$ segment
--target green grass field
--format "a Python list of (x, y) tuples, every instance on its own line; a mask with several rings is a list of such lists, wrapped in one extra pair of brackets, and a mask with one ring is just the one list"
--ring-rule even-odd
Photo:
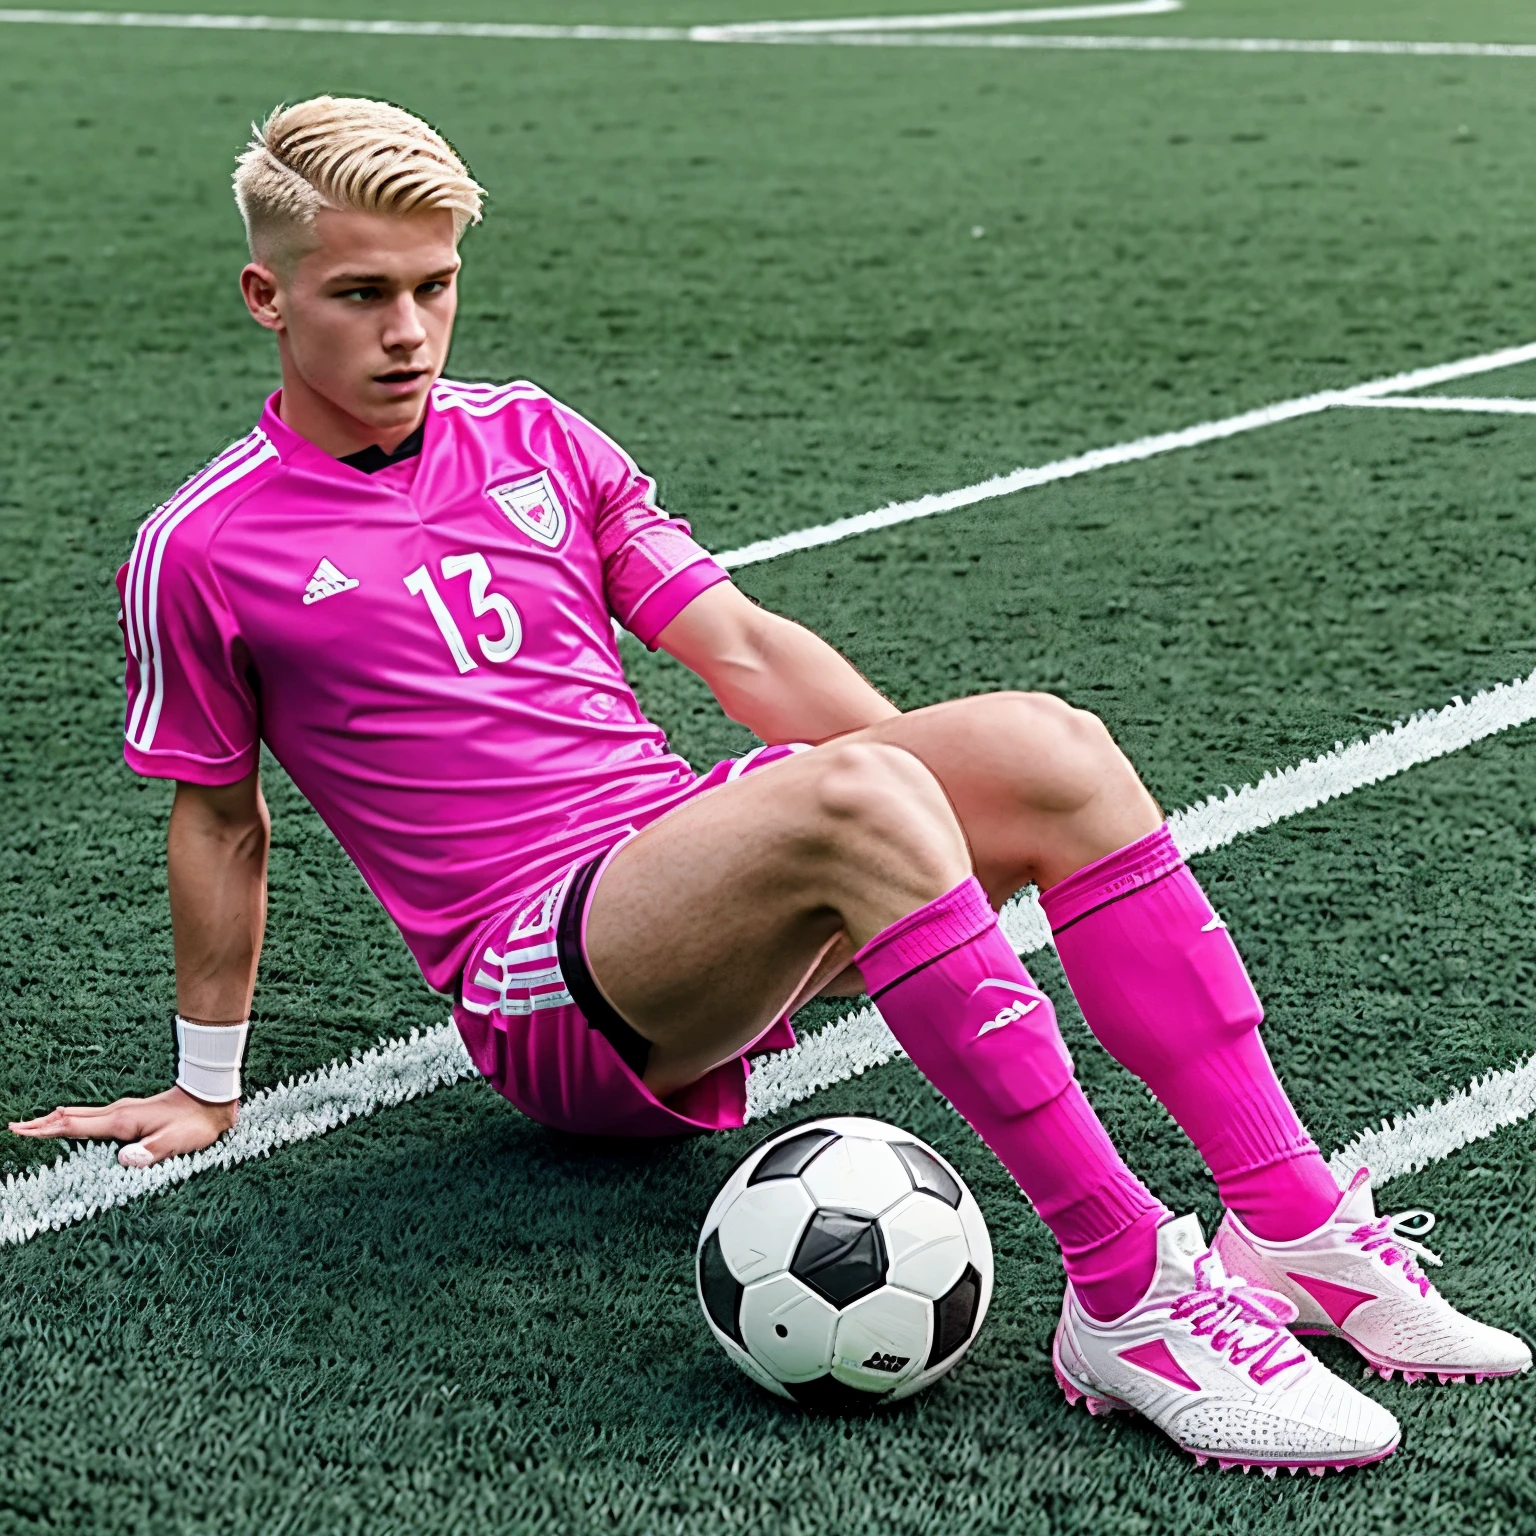
[[(440, 124), (493, 195), (487, 224), (469, 237), (455, 376), (536, 379), (625, 442), (715, 550), (1301, 394), (1536, 340), (1536, 207), (1528, 193), (1536, 60), (434, 39), (0, 24), (0, 442), (0, 1109), (4, 1118), (165, 1085), (174, 994), (162, 860), (169, 786), (136, 781), (120, 761), (122, 667), (112, 578), (144, 513), (255, 418), (275, 361), (237, 299), (242, 244), (227, 179), (250, 118), (318, 90), (395, 98)], [(1068, 1412), (1047, 1362), (1061, 1273), (1050, 1241), (998, 1164), (902, 1061), (829, 1089), (810, 1104), (906, 1124), (962, 1168), (989, 1218), (999, 1266), (991, 1318), (965, 1364), (923, 1398), (861, 1419), (787, 1413), (738, 1374), (708, 1338), (693, 1292), (692, 1244), (714, 1189), (767, 1125), (674, 1146), (588, 1143), (543, 1132), (474, 1081), (0, 1252), (0, 1532), (468, 1532), (977, 1536), (987, 1533), (1508, 1533), (1536, 1529), (1536, 1388), (1370, 1386), (1404, 1422), (1404, 1449), (1383, 1467), (1313, 1482), (1199, 1472), (1147, 1426)], [(745, 568), (744, 589), (825, 634), (903, 706), (998, 687), (1046, 688), (1100, 712), (1170, 809), (1536, 668), (1536, 423), (1530, 417), (1337, 410)], [(1528, 1055), (1536, 1032), (1536, 726), (1524, 726), (1202, 856), (1198, 865), (1268, 1001), (1270, 1048), (1323, 1148)], [(329, 835), (272, 764), (272, 908), (247, 1079), (257, 1088), (447, 1016)], [(1536, 1332), (1536, 1147), (1519, 1124), (1387, 1187), (1383, 1204), (1435, 1209), (1446, 1294), (1496, 1325)], [(1536, 42), (1536, 12), (1515, 0), (1191, 0), (1179, 14), (1053, 25), (1077, 33)], [(1213, 1187), (1169, 1121), (1088, 1037), (1053, 960), (1037, 956), (1088, 1088), (1129, 1158), (1170, 1203), (1216, 1218)], [(848, 13), (839, 2), (458, 0), (452, 19), (674, 25)], [(636, 687), (683, 753), (700, 764), (748, 745), (693, 678), (630, 645)], [(254, 0), (225, 10), (422, 17), (421, 0)], [(1536, 368), (1464, 380), (1441, 393), (1536, 395)], [(68, 1149), (0, 1138), (0, 1173), (21, 1175)]]

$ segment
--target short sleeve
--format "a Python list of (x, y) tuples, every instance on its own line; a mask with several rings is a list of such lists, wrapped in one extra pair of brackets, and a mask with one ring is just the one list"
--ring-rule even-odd
[(245, 648), (203, 552), (173, 537), (158, 543), (150, 534), (153, 520), (141, 534), (131, 559), (117, 574), (126, 657), (125, 761), (138, 774), (215, 786), (235, 783), (256, 769), (259, 749), (259, 711)]
[(562, 424), (593, 495), (595, 533), (609, 610), (618, 621), (652, 650), (665, 627), (704, 590), (730, 579), (728, 573), (693, 539), (688, 523), (670, 516), (657, 505), (655, 484), (614, 441), (574, 412), (561, 407)]

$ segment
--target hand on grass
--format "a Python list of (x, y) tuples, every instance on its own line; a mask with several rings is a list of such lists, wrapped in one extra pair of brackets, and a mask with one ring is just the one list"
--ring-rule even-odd
[(175, 1086), (164, 1092), (148, 1098), (123, 1098), (106, 1106), (60, 1107), (41, 1117), (8, 1125), (12, 1133), (29, 1137), (122, 1142), (117, 1161), (125, 1167), (147, 1167), (171, 1157), (207, 1148), (236, 1123), (238, 1103), (207, 1104)]

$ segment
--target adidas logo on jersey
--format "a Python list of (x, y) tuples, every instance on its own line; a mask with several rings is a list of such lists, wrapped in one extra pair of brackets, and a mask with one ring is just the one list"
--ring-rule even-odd
[(360, 584), (359, 580), (345, 576), (328, 558), (322, 558), (308, 582), (303, 598), (304, 605), (310, 605), (323, 599), (357, 588)]

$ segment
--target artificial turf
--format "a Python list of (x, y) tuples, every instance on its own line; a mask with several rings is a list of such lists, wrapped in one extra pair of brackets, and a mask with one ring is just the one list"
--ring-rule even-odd
[[(274, 371), (232, 285), (242, 254), (225, 178), (249, 118), (321, 88), (397, 98), (441, 124), (494, 194), (487, 225), (470, 237), (455, 375), (536, 378), (626, 442), (715, 549), (1308, 391), (1536, 338), (1531, 209), (1521, 195), (1533, 62), (391, 40), (9, 26), (0, 31), (0, 231), (13, 280), (0, 289), (0, 1007), (0, 1108), (7, 1116), (164, 1084), (173, 989), (161, 862), (167, 787), (135, 781), (120, 764), (121, 665), (111, 576), (141, 515), (252, 419)], [(1374, 1390), (1404, 1419), (1405, 1449), (1383, 1468), (1313, 1484), (1199, 1475), (1149, 1429), (1066, 1412), (1045, 1359), (1061, 1279), (1048, 1239), (999, 1169), (907, 1065), (892, 1064), (813, 1101), (907, 1124), (961, 1166), (991, 1220), (1000, 1280), (987, 1329), (955, 1375), (905, 1408), (853, 1420), (788, 1414), (736, 1374), (707, 1338), (692, 1292), (690, 1248), (710, 1195), (758, 1131), (638, 1148), (550, 1136), (471, 1083), (0, 1255), (0, 1531), (200, 1531), (1033, 1532), (1523, 1530), (1534, 1526), (1529, 1385)], [(1341, 411), (743, 570), (744, 588), (825, 633), (904, 706), (994, 687), (1047, 688), (1100, 711), (1170, 807), (1536, 666), (1529, 506), (1536, 428), (1526, 420)], [(1529, 1051), (1536, 872), (1528, 727), (1204, 857), (1200, 867), (1270, 1003), (1269, 1043), (1324, 1147)], [(445, 1015), (328, 835), (273, 768), (272, 910), (250, 1065), (257, 1086)], [(1384, 1192), (1441, 1213), (1446, 1292), (1502, 1326), (1536, 1329), (1536, 1185), (1527, 1129), (1516, 1126)], [(1201, 4), (1178, 14), (1071, 30), (1536, 39), (1529, 10), (1511, 3)], [(1090, 1091), (1129, 1156), (1169, 1200), (1215, 1215), (1211, 1186), (1163, 1114), (1088, 1040), (1053, 962), (1038, 956)], [(636, 687), (682, 751), (702, 764), (746, 744), (686, 673), (628, 647)], [(762, 19), (743, 4), (604, 2), (579, 17), (628, 23)], [(570, 21), (551, 10), (479, 0), (455, 16)], [(1450, 386), (1466, 394), (1531, 392), (1531, 370)], [(0, 1146), (0, 1171), (24, 1171), (57, 1148)]]

